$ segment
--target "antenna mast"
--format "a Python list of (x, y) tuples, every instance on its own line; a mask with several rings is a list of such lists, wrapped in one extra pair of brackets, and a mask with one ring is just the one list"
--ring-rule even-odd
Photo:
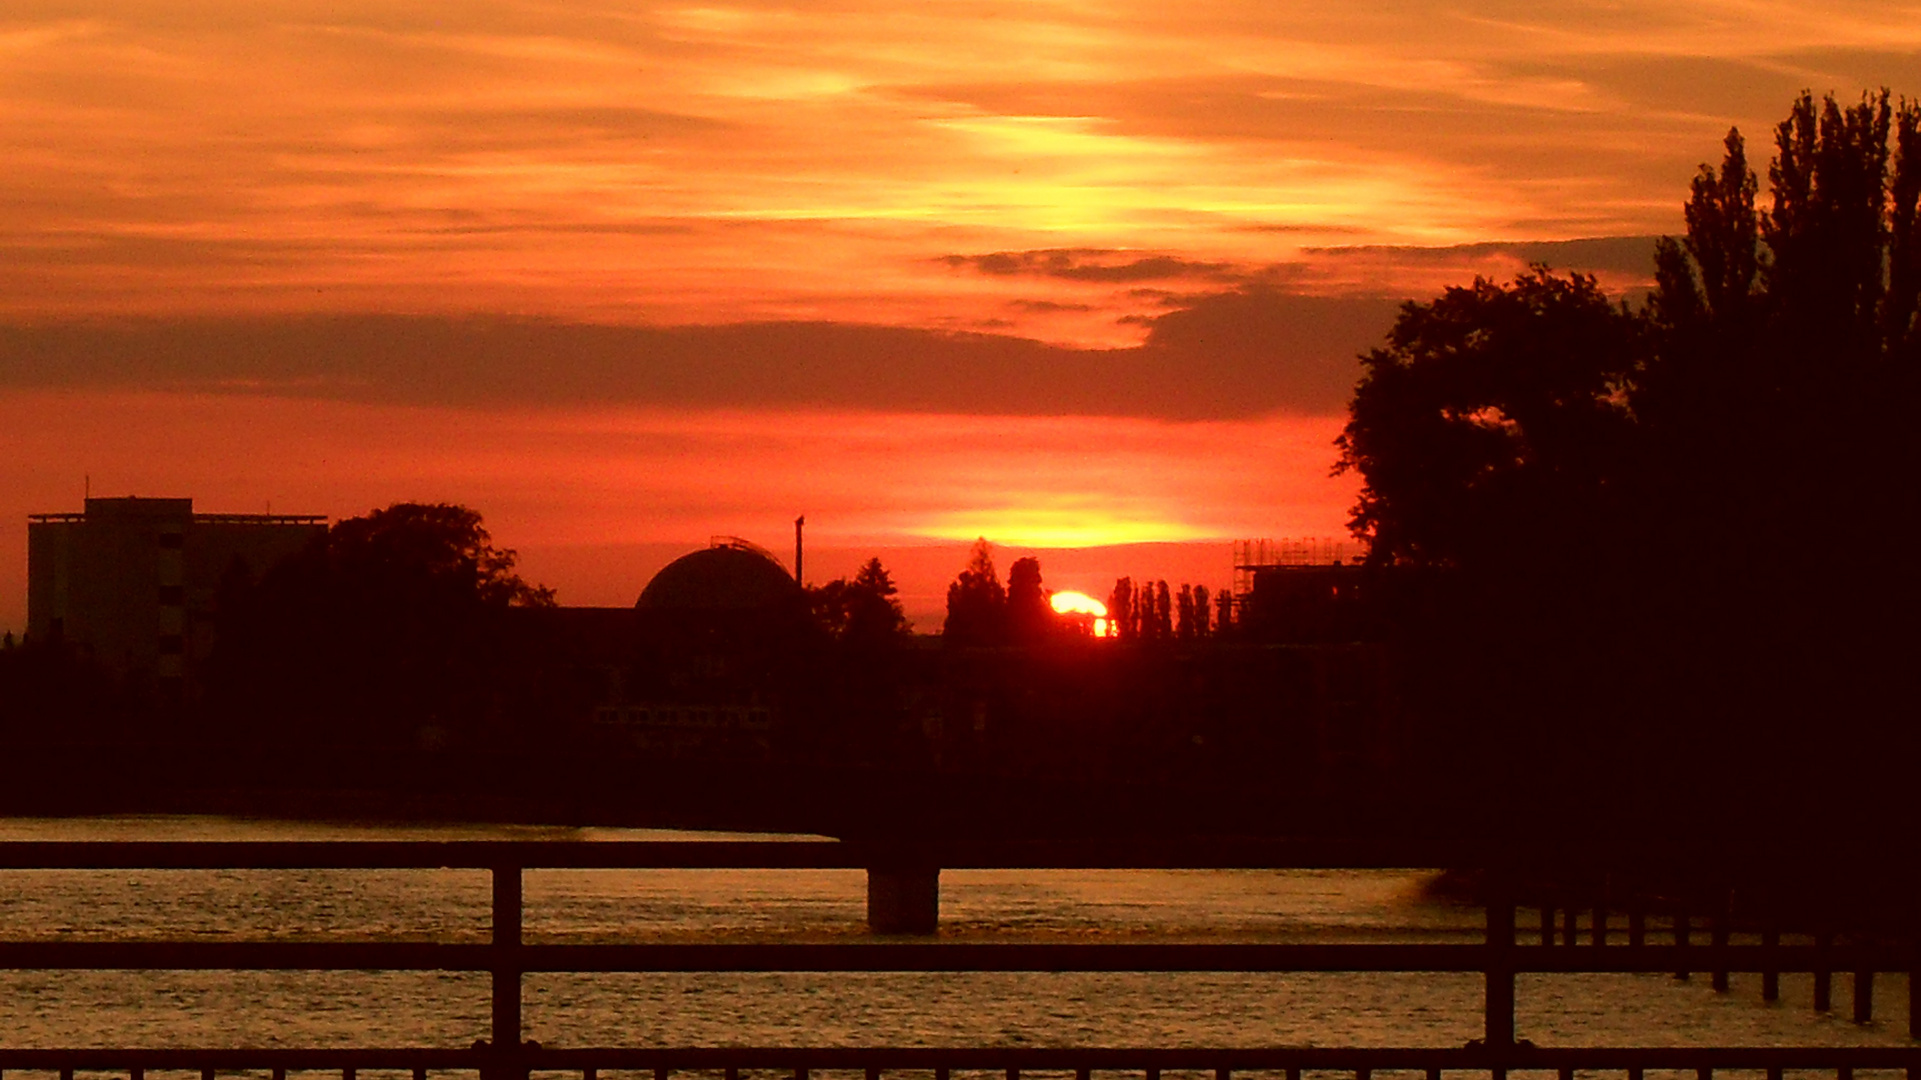
[(803, 567), (803, 530), (805, 519), (804, 514), (795, 518), (795, 551), (794, 574), (796, 582), (804, 586)]

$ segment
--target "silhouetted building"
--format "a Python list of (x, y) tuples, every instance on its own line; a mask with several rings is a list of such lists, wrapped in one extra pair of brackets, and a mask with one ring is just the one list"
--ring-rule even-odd
[(713, 537), (708, 548), (679, 557), (652, 577), (636, 602), (635, 608), (676, 622), (691, 619), (705, 624), (747, 622), (775, 615), (801, 601), (800, 587), (769, 551), (737, 537)]
[(1380, 633), (1379, 593), (1389, 569), (1364, 565), (1360, 545), (1328, 539), (1238, 541), (1234, 549), (1238, 624), (1243, 638), (1261, 642), (1300, 644), (1342, 643), (1377, 640)]
[(646, 586), (635, 605), (635, 652), (630, 662), (610, 668), (606, 692), (593, 710), (594, 725), (606, 736), (652, 758), (762, 760), (772, 757), (787, 686), (800, 659), (794, 648), (808, 628), (804, 591), (770, 552), (735, 537), (719, 537), (708, 548), (685, 555), (661, 570)]
[(1369, 604), (1375, 572), (1363, 566), (1338, 564), (1321, 566), (1278, 566), (1257, 568), (1252, 574), (1252, 587), (1243, 600), (1240, 625), (1244, 635), (1262, 641), (1297, 643), (1337, 643), (1367, 640), (1372, 636), (1372, 614)]
[(195, 669), (213, 650), (213, 604), (223, 582), (238, 574), (254, 580), (272, 564), (295, 553), (327, 532), (323, 515), (195, 514), (191, 498), (86, 498), (84, 512), (29, 515), (28, 636), (35, 640), (64, 641), (86, 652), (105, 669), (121, 675), (145, 673), (177, 688), (193, 679)]

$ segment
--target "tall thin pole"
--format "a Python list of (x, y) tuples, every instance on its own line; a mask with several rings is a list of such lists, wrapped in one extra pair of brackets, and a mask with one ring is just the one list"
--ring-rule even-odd
[(803, 565), (803, 530), (805, 519), (804, 514), (795, 519), (795, 551), (794, 574), (796, 582), (804, 586)]
[(1485, 871), (1486, 937), (1486, 957), (1484, 1011), (1485, 1015), (1484, 1045), (1495, 1060), (1504, 1063), (1491, 1070), (1494, 1077), (1503, 1076), (1506, 1053), (1514, 1046), (1515, 975), (1513, 970), (1515, 939), (1515, 911), (1511, 878), (1505, 866), (1490, 864)]
[(491, 1046), (498, 1065), (488, 1080), (524, 1080), (525, 1072), (518, 1067), (522, 1034), (520, 948), (522, 941), (522, 871), (519, 865), (492, 866), (492, 928), (493, 932)]

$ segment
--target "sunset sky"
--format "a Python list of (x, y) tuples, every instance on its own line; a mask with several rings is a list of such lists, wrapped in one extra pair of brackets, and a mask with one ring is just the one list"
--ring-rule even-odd
[(920, 629), (936, 629), (940, 592), (975, 535), (1043, 554), (1049, 584), (1104, 595), (1116, 571), (1226, 584), (1229, 538), (1340, 535), (1354, 486), (1328, 474), (1357, 352), (1382, 337), (1399, 301), (1541, 259), (1627, 292), (1647, 283), (1651, 236), (1678, 230), (1687, 180), (1733, 124), (1762, 144), (1796, 92), (1921, 91), (1921, 7), (1890, 4), (1599, 2), (1137, 2), (670, 4), (238, 0), (96, 3), (9, 0), (0, 24), (0, 629), (24, 625), (25, 514), (77, 509), (89, 477), (93, 494), (194, 495), (201, 510), (353, 514), (400, 499), (467, 501), (565, 603), (629, 604), (655, 568), (713, 534), (741, 534), (786, 553), (794, 515), (806, 512), (816, 580), (876, 551), (896, 565)]

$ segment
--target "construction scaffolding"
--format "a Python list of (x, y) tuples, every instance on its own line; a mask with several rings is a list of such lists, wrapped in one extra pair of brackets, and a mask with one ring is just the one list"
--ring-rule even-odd
[(1234, 542), (1234, 594), (1238, 599), (1251, 595), (1255, 572), (1280, 567), (1328, 566), (1357, 563), (1366, 557), (1366, 546), (1354, 540), (1328, 537), (1306, 537), (1273, 539), (1246, 539)]

